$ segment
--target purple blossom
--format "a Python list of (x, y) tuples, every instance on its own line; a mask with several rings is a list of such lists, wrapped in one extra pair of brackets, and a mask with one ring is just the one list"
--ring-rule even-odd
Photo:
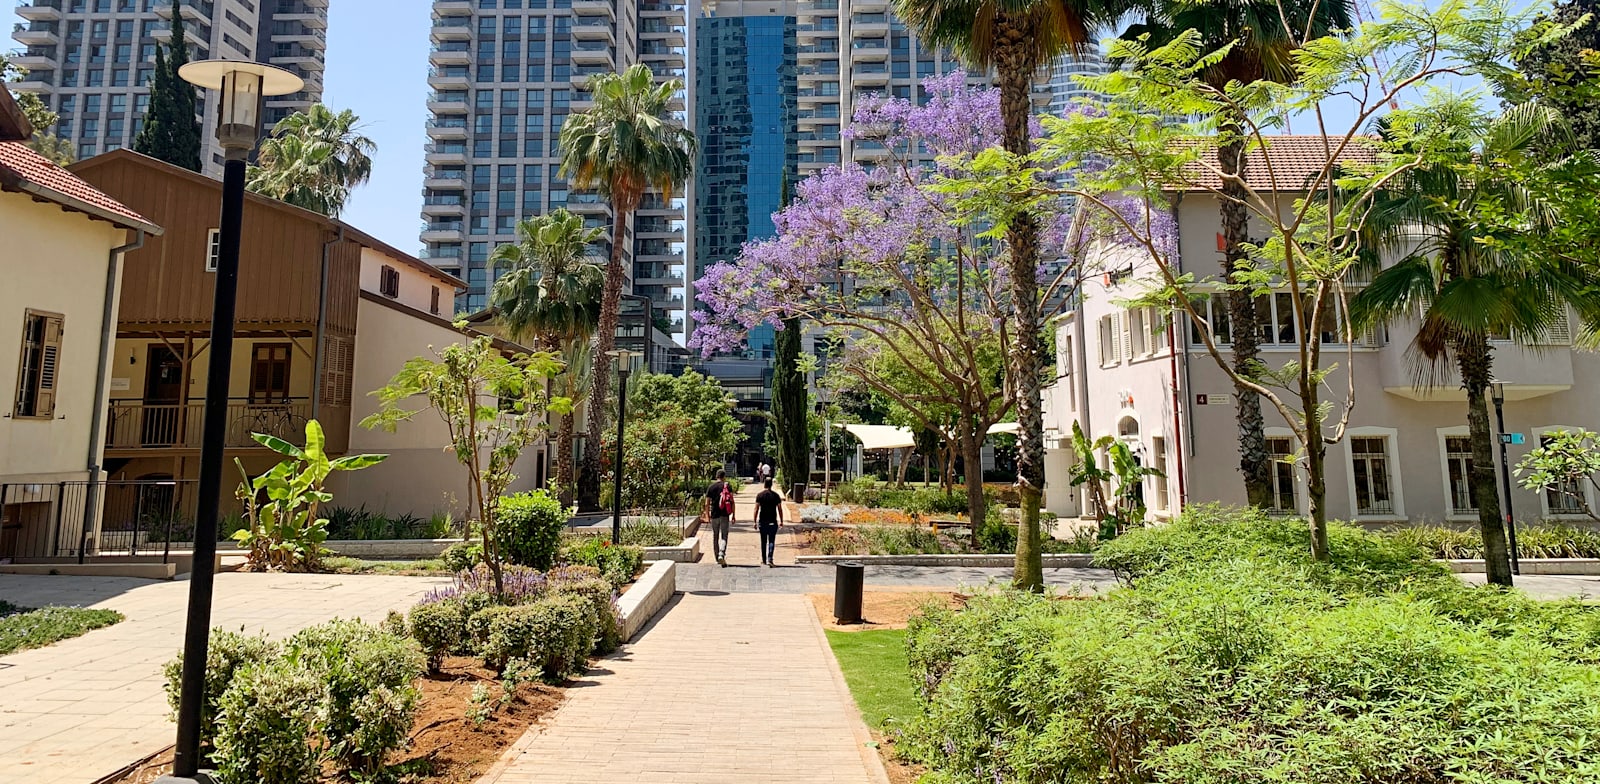
[[(501, 567), (505, 603), (511, 605), (522, 604), (536, 599), (544, 593), (549, 586), (545, 574), (531, 568), (507, 564)], [(473, 593), (494, 594), (494, 579), (487, 565), (480, 564), (473, 569), (457, 573), (451, 586), (435, 589), (426, 594), (419, 600), (418, 604), (430, 604), (456, 598), (464, 594)]]

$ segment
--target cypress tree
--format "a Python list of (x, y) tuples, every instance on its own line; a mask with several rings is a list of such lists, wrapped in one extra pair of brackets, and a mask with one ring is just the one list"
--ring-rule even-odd
[(165, 46), (157, 44), (149, 104), (143, 126), (134, 143), (135, 151), (196, 172), (201, 171), (201, 131), (195, 113), (196, 105), (194, 88), (178, 76), (178, 69), (189, 61), (185, 28), (178, 2), (174, 0), (172, 7), (171, 42)]
[[(809, 412), (809, 399), (806, 381), (800, 370), (802, 321), (797, 318), (784, 319), (783, 327), (775, 337), (775, 358), (773, 388), (773, 422), (776, 433), (778, 467), (785, 483), (809, 482), (810, 446), (808, 438)], [(789, 180), (785, 176), (780, 186), (780, 203), (787, 208), (790, 198)]]

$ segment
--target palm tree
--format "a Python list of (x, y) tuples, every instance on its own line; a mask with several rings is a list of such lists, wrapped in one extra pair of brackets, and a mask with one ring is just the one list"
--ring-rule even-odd
[(261, 144), (257, 166), (251, 166), (247, 182), (252, 191), (332, 217), (338, 216), (354, 188), (368, 181), (372, 170), (371, 154), (376, 150), (375, 142), (359, 132), (359, 118), (350, 110), (336, 112), (317, 103), (305, 111), (290, 115), (277, 123), (270, 137)]
[[(974, 69), (994, 69), (1001, 94), (1004, 150), (1019, 157), (1031, 153), (1030, 125), (1034, 76), (1042, 67), (1061, 54), (1081, 52), (1095, 42), (1095, 31), (1116, 22), (1128, 5), (1121, 0), (894, 0), (894, 13), (927, 44), (950, 49)], [(1006, 231), (1012, 300), (1015, 304), (1015, 326), (1009, 368), (1018, 420), (1018, 479), (1023, 517), (1019, 528), (1014, 586), (1036, 590), (1043, 586), (1039, 517), (1044, 477), (1041, 369), (1044, 361), (1040, 296), (1037, 280), (1040, 229), (1037, 219), (1025, 213), (1014, 220)]]
[[(1247, 84), (1265, 79), (1283, 82), (1294, 80), (1293, 52), (1305, 41), (1351, 26), (1352, 0), (1225, 0), (1203, 3), (1192, 0), (1163, 0), (1146, 5), (1144, 21), (1129, 26), (1121, 37), (1132, 40), (1147, 35), (1150, 47), (1165, 45), (1190, 30), (1200, 33), (1202, 50), (1213, 51), (1232, 44), (1230, 51), (1203, 72), (1204, 83), (1220, 93), (1231, 83)], [(1220, 207), (1224, 252), (1222, 275), (1239, 283), (1241, 266), (1250, 264), (1245, 248), (1248, 238), (1248, 223), (1246, 154), (1251, 140), (1246, 138), (1244, 118), (1237, 112), (1224, 112), (1218, 119), (1218, 167), (1222, 176)], [(1260, 396), (1243, 385), (1236, 385), (1241, 471), (1250, 505), (1268, 507), (1272, 500), (1271, 459), (1267, 449)], [(1227, 294), (1233, 368), (1241, 376), (1252, 376), (1259, 361), (1260, 318), (1254, 298), (1245, 290)]]
[[(1521, 103), (1488, 123), (1474, 110), (1444, 113), (1455, 128), (1430, 128), (1416, 136), (1428, 147), (1424, 164), (1389, 182), (1372, 200), (1364, 227), (1372, 246), (1396, 249), (1406, 254), (1351, 299), (1351, 322), (1362, 327), (1419, 317), (1421, 323), (1409, 349), (1419, 386), (1432, 386), (1453, 363), (1465, 392), (1472, 458), (1469, 484), (1478, 512), (1489, 582), (1509, 586), (1512, 580), (1506, 536), (1496, 490), (1492, 439), (1485, 393), (1492, 380), (1492, 337), (1505, 337), (1532, 345), (1567, 324), (1569, 305), (1590, 316), (1600, 301), (1583, 270), (1567, 261), (1519, 254), (1494, 241), (1495, 230), (1475, 217), (1481, 208), (1496, 214), (1507, 209), (1527, 220), (1526, 231), (1538, 231), (1554, 221), (1539, 195), (1496, 168), (1509, 162), (1559, 159), (1578, 151), (1573, 135), (1556, 109)], [(1400, 142), (1397, 150), (1415, 155), (1419, 147)], [(1392, 128), (1380, 127), (1380, 136), (1393, 138)]]
[(697, 146), (694, 134), (671, 115), (670, 103), (684, 88), (682, 80), (672, 79), (657, 83), (649, 67), (637, 63), (620, 74), (597, 74), (587, 83), (595, 106), (590, 111), (569, 115), (560, 133), (561, 173), (577, 189), (596, 189), (609, 200), (613, 215), (610, 258), (606, 267), (601, 312), (592, 371), (592, 390), (587, 422), (587, 443), (579, 483), (579, 507), (585, 509), (599, 509), (600, 453), (598, 449), (605, 416), (604, 403), (611, 380), (608, 353), (614, 349), (624, 274), (622, 263), (628, 216), (638, 208), (647, 192), (654, 190), (667, 200), (690, 177)]
[[(603, 237), (603, 230), (586, 227), (581, 217), (561, 208), (549, 214), (523, 220), (517, 225), (518, 242), (497, 246), (489, 258), (496, 278), (490, 300), (509, 336), (544, 349), (561, 351), (568, 366), (557, 382), (562, 388), (556, 392), (576, 402), (581, 398), (579, 380), (588, 378), (587, 345), (599, 323), (604, 271), (586, 258), (589, 245)], [(556, 473), (552, 480), (564, 506), (572, 503), (574, 414), (562, 414), (557, 437)]]

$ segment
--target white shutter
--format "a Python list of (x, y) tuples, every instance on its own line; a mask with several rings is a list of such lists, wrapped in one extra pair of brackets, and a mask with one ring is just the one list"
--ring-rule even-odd
[(1130, 314), (1126, 311), (1118, 313), (1118, 333), (1120, 337), (1121, 350), (1118, 355), (1119, 360), (1131, 360), (1133, 350)]
[(1539, 345), (1562, 346), (1571, 345), (1572, 339), (1569, 314), (1563, 309), (1559, 319), (1537, 340)]

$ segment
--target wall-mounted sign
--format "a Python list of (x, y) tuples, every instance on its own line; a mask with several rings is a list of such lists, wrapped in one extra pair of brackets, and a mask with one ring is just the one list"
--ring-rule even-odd
[(1232, 404), (1232, 396), (1229, 394), (1214, 394), (1198, 393), (1195, 397), (1196, 405), (1203, 406), (1227, 406)]
[(109, 389), (112, 391), (128, 391), (131, 387), (131, 379), (127, 378), (122, 378), (114, 377), (110, 379)]
[(1504, 444), (1515, 445), (1521, 445), (1526, 443), (1526, 438), (1525, 433), (1499, 433), (1499, 441)]

